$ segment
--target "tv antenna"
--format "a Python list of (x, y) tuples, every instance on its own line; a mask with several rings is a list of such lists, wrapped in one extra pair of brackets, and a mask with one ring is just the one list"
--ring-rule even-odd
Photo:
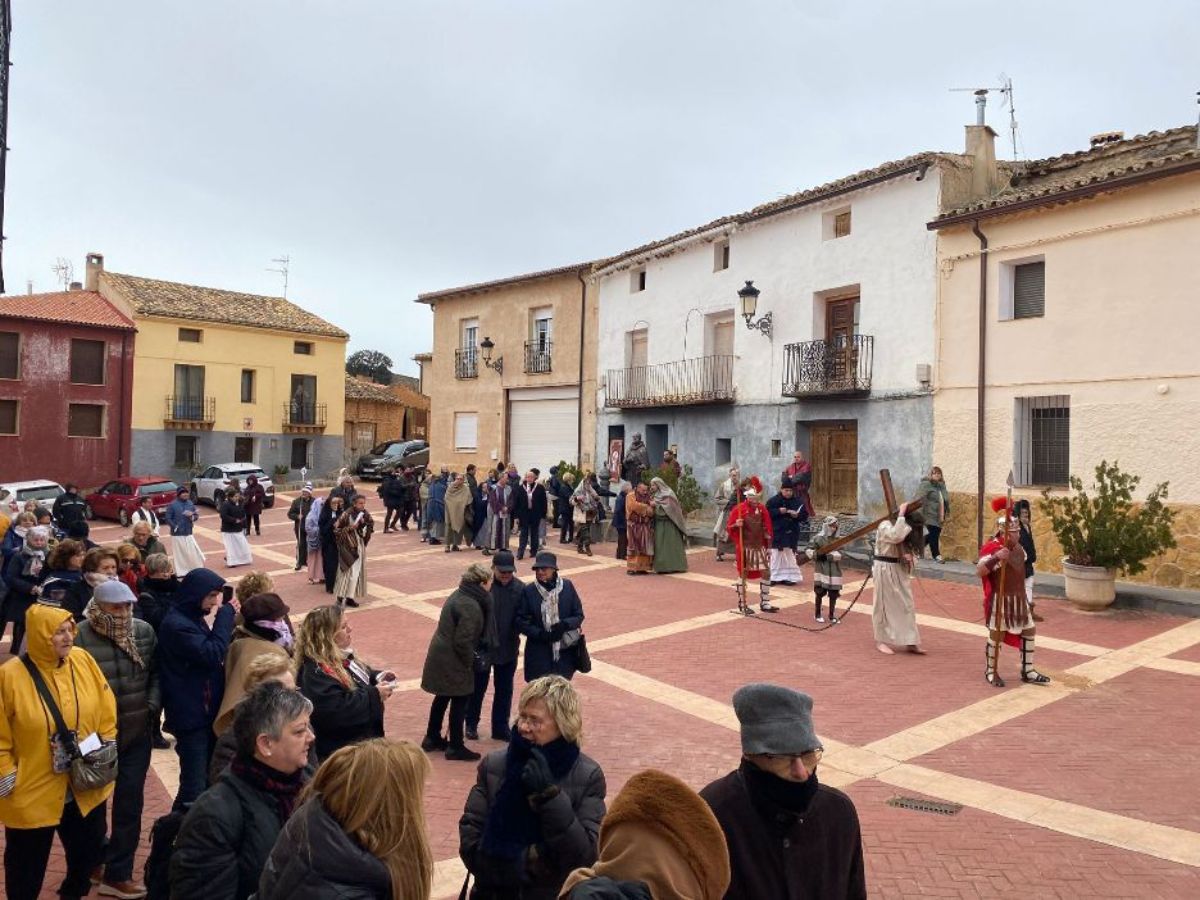
[(967, 88), (952, 88), (950, 92), (971, 92), (976, 95), (977, 125), (986, 124), (985, 119), (986, 100), (989, 93), (998, 93), (1002, 95), (1001, 110), (1007, 106), (1009, 113), (1009, 126), (1012, 148), (1013, 160), (1019, 159), (1018, 140), (1018, 124), (1015, 113), (1015, 103), (1012, 79), (1002, 72), (998, 77), (1001, 84), (997, 87)]
[(288, 283), (290, 259), (290, 255), (286, 254), (278, 258), (272, 258), (272, 262), (279, 264), (279, 268), (267, 268), (266, 271), (272, 272), (281, 275), (283, 284), (283, 296), (286, 300), (288, 291)]

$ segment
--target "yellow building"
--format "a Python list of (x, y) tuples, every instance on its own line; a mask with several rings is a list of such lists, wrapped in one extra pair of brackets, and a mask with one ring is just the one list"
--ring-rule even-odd
[[(952, 496), (952, 514), (942, 540), (945, 554), (971, 559), (977, 551), (981, 503), (1002, 492), (1011, 469), (1020, 495), (1035, 501), (1042, 489), (1063, 490), (1071, 474), (1088, 484), (1100, 460), (1119, 461), (1123, 470), (1142, 476), (1141, 489), (1169, 480), (1171, 502), (1177, 509), (1177, 548), (1154, 561), (1140, 578), (1169, 587), (1200, 588), (1200, 388), (1196, 341), (1200, 333), (1197, 256), (1200, 245), (1200, 154), (1194, 125), (1125, 140), (1120, 134), (1097, 135), (1088, 150), (1039, 161), (1005, 165), (999, 173), (1001, 188), (982, 200), (948, 211), (929, 225), (939, 233), (938, 345), (934, 408), (934, 462), (942, 467)], [(1034, 505), (1040, 570), (1058, 571), (1061, 556)]]
[(106, 272), (102, 254), (87, 256), (86, 287), (99, 293), (136, 321), (139, 334), (134, 359), (132, 470), (135, 474), (169, 474), (181, 478), (200, 467), (227, 462), (257, 462), (268, 474), (285, 468), (296, 479), (302, 466), (319, 478), (335, 473), (343, 463), (344, 373), (347, 333), (283, 298), (259, 296)]
[(536, 466), (544, 473), (561, 459), (591, 467), (595, 428), (597, 313), (595, 286), (586, 281), (592, 264), (581, 264), (474, 285), (421, 294), (416, 301), (430, 304), (434, 314), (434, 347), (431, 356), (420, 356), (422, 388), (431, 401), (430, 438), (432, 467), (445, 465), (460, 472), (469, 462), (485, 468), (510, 460), (523, 470)]

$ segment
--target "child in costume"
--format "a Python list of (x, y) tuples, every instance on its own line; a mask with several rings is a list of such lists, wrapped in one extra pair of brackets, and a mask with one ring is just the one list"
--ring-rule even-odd
[(823, 623), (827, 620), (822, 616), (823, 597), (829, 596), (829, 619), (834, 623), (840, 622), (836, 616), (835, 609), (843, 584), (843, 577), (840, 565), (842, 554), (837, 550), (824, 554), (821, 548), (835, 540), (839, 523), (836, 516), (830, 515), (823, 520), (821, 529), (810, 541), (806, 554), (814, 563), (813, 581), (814, 585), (816, 622)]

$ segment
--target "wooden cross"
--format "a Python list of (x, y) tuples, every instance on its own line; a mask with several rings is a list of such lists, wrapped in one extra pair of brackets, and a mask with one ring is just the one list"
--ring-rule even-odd
[(821, 554), (827, 554), (851, 543), (859, 538), (872, 532), (885, 521), (895, 521), (899, 513), (899, 507), (888, 469), (881, 469), (880, 476), (884, 496), (888, 511), (885, 515), (821, 547)]

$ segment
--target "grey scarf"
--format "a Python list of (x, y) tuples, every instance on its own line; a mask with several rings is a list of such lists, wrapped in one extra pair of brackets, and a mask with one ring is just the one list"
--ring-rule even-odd
[[(552, 588), (547, 590), (541, 581), (535, 578), (534, 583), (541, 597), (541, 612), (543, 625), (549, 632), (559, 621), (559, 597), (563, 583), (561, 577), (556, 574), (556, 580)], [(552, 657), (555, 662), (559, 661), (560, 652), (562, 648), (562, 639), (552, 642)]]

